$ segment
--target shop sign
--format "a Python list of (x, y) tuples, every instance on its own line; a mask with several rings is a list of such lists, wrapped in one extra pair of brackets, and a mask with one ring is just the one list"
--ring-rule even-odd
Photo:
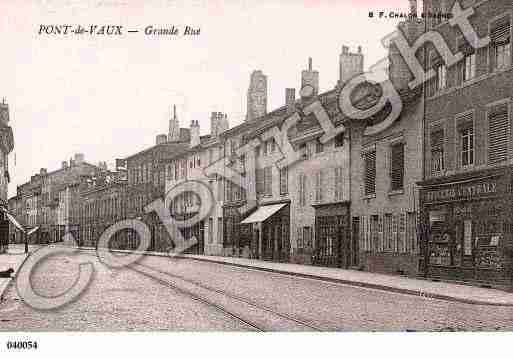
[(425, 192), (425, 202), (434, 202), (439, 201), (460, 199), (467, 198), (465, 199), (476, 197), (488, 195), (497, 193), (497, 186), (496, 182), (484, 182), (484, 183), (457, 185), (446, 188), (428, 191)]

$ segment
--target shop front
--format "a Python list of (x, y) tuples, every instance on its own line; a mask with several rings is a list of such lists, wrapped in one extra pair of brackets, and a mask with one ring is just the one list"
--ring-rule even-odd
[(250, 257), (277, 262), (289, 262), (290, 258), (290, 206), (287, 201), (286, 203), (278, 203), (262, 205), (254, 212), (241, 222), (241, 228), (246, 228), (245, 233), (249, 233), (250, 243)]
[[(314, 205), (315, 211), (315, 245), (313, 259), (312, 261), (314, 265), (348, 268), (357, 265), (358, 251), (358, 247), (357, 243), (351, 241), (349, 222), (349, 202), (332, 204)], [(354, 262), (356, 257), (356, 264)]]
[(430, 180), (421, 183), (421, 201), (423, 222), (428, 228), (427, 235), (423, 237), (424, 263), (424, 274), (428, 277), (475, 282), (509, 287), (512, 283), (512, 271), (513, 249), (512, 230), (513, 222), (511, 217), (513, 206), (511, 191), (511, 168), (497, 169)]

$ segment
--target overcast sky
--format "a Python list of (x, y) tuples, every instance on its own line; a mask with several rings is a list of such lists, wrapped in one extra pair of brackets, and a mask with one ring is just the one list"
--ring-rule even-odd
[[(239, 124), (245, 116), (246, 94), (251, 70), (260, 69), (268, 76), (268, 110), (284, 105), (285, 87), (300, 88), (300, 71), (306, 68), (308, 56), (312, 56), (314, 68), (320, 72), (320, 91), (332, 89), (338, 79), (338, 58), (342, 45), (348, 45), (353, 52), (359, 44), (363, 47), (366, 68), (387, 55), (379, 40), (393, 30), (398, 20), (368, 18), (369, 11), (405, 11), (408, 7), (408, 0), (347, 0), (183, 1), (94, 0), (89, 1), (67, 0), (1, 0), (0, 5), (0, 97), (5, 97), (10, 105), (11, 123), (14, 132), (15, 148), (10, 157), (10, 195), (15, 193), (17, 185), (25, 182), (43, 166), (50, 171), (60, 167), (61, 162), (81, 151), (89, 162), (107, 161), (111, 166), (116, 158), (123, 157), (153, 145), (157, 134), (167, 132), (171, 106), (176, 103), (181, 126), (189, 126), (191, 119), (199, 120), (203, 134), (209, 131), (209, 115), (211, 111), (227, 112), (231, 126)], [(125, 30), (135, 29), (141, 32), (116, 37), (62, 36), (37, 35), (41, 24), (99, 25), (104, 24), (122, 25)], [(142, 32), (147, 25), (164, 27), (189, 25), (201, 29), (201, 35), (194, 37), (147, 37)]]

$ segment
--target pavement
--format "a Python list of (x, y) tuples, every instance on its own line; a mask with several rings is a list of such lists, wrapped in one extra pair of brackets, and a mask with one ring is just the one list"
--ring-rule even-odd
[(469, 285), (441, 282), (396, 275), (389, 275), (353, 270), (286, 263), (281, 263), (234, 257), (228, 257), (197, 255), (181, 255), (184, 257), (197, 260), (267, 271), (284, 274), (364, 287), (420, 296), (428, 298), (445, 300), (473, 304), (507, 306), (513, 306), (513, 293), (496, 289), (484, 288)]
[(1, 271), (13, 268), (15, 271), (12, 278), (0, 278), (0, 302), (3, 298), (3, 295), (6, 290), (16, 274), (18, 270), (23, 263), (27, 256), (24, 252), (19, 250), (16, 246), (14, 249), (10, 249), (5, 253), (0, 255), (0, 269)]
[(190, 258), (174, 258), (164, 255), (143, 255), (136, 264), (121, 268), (111, 267), (101, 262), (93, 250), (82, 250), (72, 255), (62, 254), (49, 257), (38, 265), (32, 273), (31, 284), (36, 292), (48, 298), (59, 298), (80, 275), (79, 264), (91, 263), (95, 271), (89, 286), (76, 299), (61, 307), (51, 310), (38, 310), (27, 303), (13, 285), (9, 286), (0, 305), (0, 332), (61, 331), (217, 331), (458, 331), (513, 331), (513, 306), (476, 305), (412, 295), (290, 275)]
[[(513, 307), (513, 292), (509, 292), (498, 289), (484, 288), (465, 284), (461, 284), (395, 275), (391, 275), (346, 269), (287, 263), (282, 263), (235, 257), (229, 257), (181, 254), (179, 257), (200, 261), (270, 272), (337, 283), (424, 297), (426, 298), (480, 305), (507, 306)], [(149, 256), (167, 257), (168, 253), (156, 252), (144, 252)], [(116, 252), (126, 253), (131, 251), (121, 250), (116, 250)], [(87, 250), (95, 250), (92, 248), (80, 248)]]

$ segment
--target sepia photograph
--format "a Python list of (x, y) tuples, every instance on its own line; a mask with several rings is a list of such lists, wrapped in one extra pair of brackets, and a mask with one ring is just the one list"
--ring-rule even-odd
[(0, 356), (9, 357), (15, 353), (46, 356), (95, 355), (101, 346), (110, 347), (109, 355), (150, 355), (140, 347), (174, 347), (177, 356), (195, 347), (195, 356), (256, 357), (341, 355), (375, 356), (407, 354), (460, 356), (489, 355), (512, 339), (513, 321), (513, 4), (511, 0), (103, 0), (2, 0), (0, 12)]

